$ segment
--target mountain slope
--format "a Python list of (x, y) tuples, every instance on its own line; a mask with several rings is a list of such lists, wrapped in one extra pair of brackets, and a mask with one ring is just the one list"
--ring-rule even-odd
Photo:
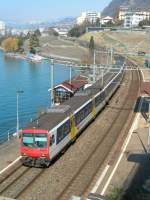
[(143, 8), (150, 9), (150, 0), (112, 0), (108, 6), (103, 10), (102, 15), (105, 16), (109, 15), (110, 16), (115, 16), (115, 15), (117, 12), (120, 6), (129, 6), (133, 8)]

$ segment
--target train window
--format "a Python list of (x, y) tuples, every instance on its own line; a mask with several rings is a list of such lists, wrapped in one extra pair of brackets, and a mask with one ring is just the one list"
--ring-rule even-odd
[(70, 120), (69, 120), (66, 122), (57, 129), (57, 145), (60, 141), (61, 143), (61, 139), (62, 140), (69, 134), (70, 130)]
[(104, 92), (103, 92), (95, 98), (95, 105), (98, 106), (104, 99)]
[(23, 133), (23, 137), (22, 141), (24, 146), (35, 148), (46, 148), (47, 146), (47, 134), (38, 134), (40, 133), (36, 134), (28, 133)]
[(55, 136), (53, 134), (50, 139), (50, 146), (52, 146), (55, 142)]
[(84, 118), (85, 120), (85, 116), (86, 118), (90, 113), (92, 110), (92, 103), (91, 102), (83, 108), (77, 113), (76, 113), (75, 117), (76, 125), (78, 125)]
[(91, 113), (92, 109), (92, 102), (90, 102), (87, 106), (88, 110), (87, 115), (89, 115)]

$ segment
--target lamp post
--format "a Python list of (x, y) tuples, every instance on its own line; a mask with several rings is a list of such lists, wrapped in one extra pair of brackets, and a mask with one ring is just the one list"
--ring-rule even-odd
[(25, 92), (21, 90), (18, 90), (16, 94), (17, 95), (17, 99), (16, 112), (17, 123), (16, 124), (16, 129), (17, 137), (19, 137), (19, 95)]
[(147, 103), (148, 103), (148, 116), (147, 123), (149, 124), (148, 135), (148, 142), (147, 140), (148, 150), (147, 151), (149, 154), (150, 150), (150, 98), (145, 98)]
[(96, 52), (94, 48), (93, 57), (93, 83), (95, 83), (96, 79)]
[(148, 137), (148, 154), (150, 151), (150, 99), (147, 100), (149, 107), (148, 106), (149, 110), (148, 119), (147, 121), (149, 124)]
[(72, 62), (69, 66), (69, 82), (71, 86), (72, 80), (72, 64), (73, 66)]
[(51, 108), (54, 104), (54, 97), (53, 93), (54, 81), (54, 59), (51, 59)]
[(111, 45), (111, 54), (110, 59), (110, 63), (112, 66), (113, 58), (113, 47)]
[(101, 74), (102, 83), (101, 81), (102, 88), (103, 90), (104, 80), (104, 71), (103, 67), (101, 71), (102, 75)]

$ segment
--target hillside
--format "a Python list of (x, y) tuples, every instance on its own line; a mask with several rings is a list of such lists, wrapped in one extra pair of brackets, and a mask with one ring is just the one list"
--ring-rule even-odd
[(129, 6), (133, 8), (143, 8), (150, 9), (150, 0), (112, 0), (108, 6), (103, 10), (102, 15), (104, 16), (108, 16), (106, 15), (112, 16), (114, 17), (118, 11), (118, 10), (120, 6)]

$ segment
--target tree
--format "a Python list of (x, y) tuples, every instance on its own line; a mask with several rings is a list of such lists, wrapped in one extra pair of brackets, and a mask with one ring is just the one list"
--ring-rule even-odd
[(35, 30), (34, 34), (38, 37), (42, 36), (41, 35), (41, 33), (39, 29)]
[(86, 29), (85, 25), (78, 25), (74, 26), (69, 32), (68, 35), (71, 37), (79, 37), (86, 32)]
[(30, 39), (31, 35), (31, 33), (29, 31), (26, 36), (27, 39)]
[(94, 51), (95, 47), (94, 38), (95, 37), (91, 36), (89, 44), (89, 49), (91, 52)]
[(116, 20), (114, 25), (117, 26), (122, 26), (124, 22), (124, 20)]
[(59, 33), (57, 32), (55, 32), (57, 31), (52, 28), (50, 26), (46, 32), (50, 35), (59, 36)]
[(20, 37), (17, 37), (18, 41), (18, 48), (19, 52), (23, 52), (25, 50), (23, 48), (24, 42), (26, 38), (22, 36), (18, 36)]
[(36, 54), (36, 49), (32, 47), (30, 49), (30, 53), (32, 54)]
[(91, 36), (89, 44), (89, 55), (91, 62), (94, 58), (94, 51), (95, 47), (94, 38), (95, 37)]
[(29, 40), (29, 44), (30, 52), (34, 54), (36, 53), (36, 49), (34, 48), (39, 47), (39, 40), (36, 34), (34, 33), (35, 34), (31, 34)]
[(19, 41), (18, 38), (12, 37), (10, 37), (6, 39), (2, 42), (2, 47), (3, 47), (5, 52), (17, 52), (19, 48), (19, 44), (18, 46)]
[(114, 24), (111, 20), (109, 21), (105, 24), (107, 28), (108, 27), (113, 27), (114, 25)]
[(141, 27), (146, 26), (150, 26), (150, 20), (146, 20), (148, 19), (144, 20), (143, 20), (139, 22), (139, 26)]
[(95, 25), (98, 27), (100, 26), (100, 18), (97, 18)]

